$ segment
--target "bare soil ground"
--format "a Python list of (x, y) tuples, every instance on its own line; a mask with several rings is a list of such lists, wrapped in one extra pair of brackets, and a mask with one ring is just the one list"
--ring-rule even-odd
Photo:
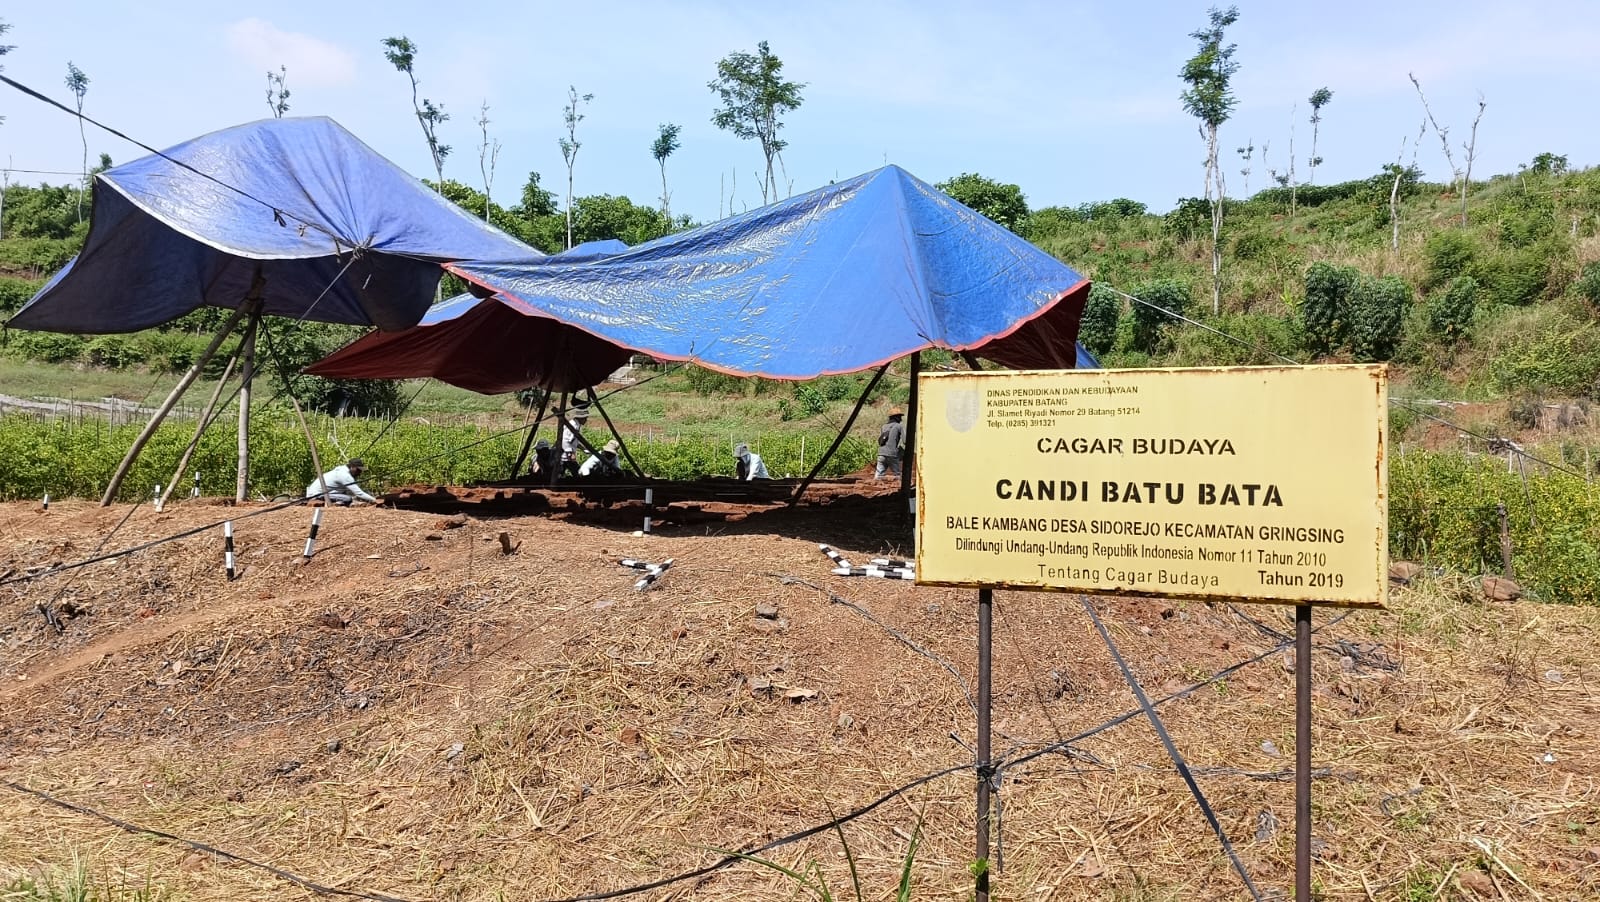
[[(973, 592), (834, 575), (815, 543), (829, 542), (858, 564), (875, 554), (910, 555), (909, 523), (897, 499), (858, 497), (807, 509), (760, 508), (633, 537), (635, 511), (479, 518), (448, 529), (440, 512), (330, 509), (312, 562), (299, 561), (310, 513), (298, 507), (236, 521), (242, 577), (224, 580), (220, 529), (78, 570), (0, 588), (0, 887), (81, 858), (95, 873), (166, 899), (307, 898), (309, 892), (265, 871), (49, 805), (20, 786), (296, 873), (330, 888), (410, 899), (555, 899), (653, 881), (845, 814), (920, 776), (972, 762), (975, 635)], [(1387, 613), (1321, 611), (1314, 667), (1316, 881), (1325, 899), (1582, 899), (1600, 896), (1600, 609), (1485, 603), (1467, 583), (1442, 578), (1396, 592)], [(1146, 721), (1138, 718), (1003, 772), (995, 899), (1239, 899), (1246, 893)], [(1279, 652), (1160, 710), (1258, 886), (1284, 893), (1292, 881), (1293, 656)], [(1093, 728), (1137, 706), (1075, 596), (998, 592), (995, 631), (995, 750), (1013, 755)], [(888, 895), (915, 834), (914, 899), (970, 898), (975, 776), (969, 768), (918, 786), (843, 827), (868, 899)], [(1105, 598), (1096, 603), (1144, 686), (1158, 698), (1277, 646), (1289, 627), (1284, 609)], [(63, 503), (0, 505), (0, 575), (88, 557), (129, 508)], [(796, 897), (791, 880), (747, 862), (636, 897), (707, 900)], [(140, 507), (106, 547), (110, 550), (256, 510), (190, 502), (158, 514)], [(786, 866), (818, 867), (839, 897), (853, 897), (840, 836), (828, 831), (768, 853)], [(637, 593), (620, 557), (676, 561), (654, 588)], [(501, 555), (499, 531), (520, 545)], [(59, 634), (37, 608), (58, 612)]]

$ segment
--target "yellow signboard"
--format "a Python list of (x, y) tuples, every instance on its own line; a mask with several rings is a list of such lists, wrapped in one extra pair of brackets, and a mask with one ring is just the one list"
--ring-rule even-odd
[(995, 372), (924, 374), (919, 383), (915, 465), (918, 490), (917, 582), (930, 585), (995, 586), (1110, 594), (1383, 607), (1387, 596), (1387, 379), (1382, 366), (1253, 367), (1249, 368)]

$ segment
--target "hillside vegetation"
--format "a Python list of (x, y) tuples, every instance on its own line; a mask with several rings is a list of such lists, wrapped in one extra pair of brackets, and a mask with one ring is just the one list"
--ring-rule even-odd
[[(1600, 461), (1590, 408), (1600, 391), (1600, 169), (1569, 171), (1564, 157), (1543, 153), (1517, 172), (1471, 183), (1464, 206), (1456, 188), (1424, 181), (1416, 168), (1388, 167), (1370, 178), (1324, 186), (1274, 187), (1225, 204), (1220, 304), (1210, 305), (1210, 210), (1205, 200), (1185, 198), (1164, 214), (1127, 199), (1030, 210), (1019, 187), (966, 173), (939, 186), (1095, 280), (1083, 319), (1082, 342), (1112, 367), (1266, 364), (1285, 361), (1388, 361), (1392, 368), (1391, 440), (1398, 448), (1391, 552), (1472, 573), (1503, 570), (1498, 505), (1506, 505), (1514, 571), (1538, 596), (1592, 603), (1600, 593), (1600, 499), (1591, 480)], [(689, 367), (617, 397), (614, 412), (625, 427), (672, 437), (649, 452), (661, 472), (682, 478), (726, 469), (721, 446), (752, 438), (782, 448), (786, 468), (802, 470), (827, 432), (841, 425), (863, 380), (839, 378), (796, 384), (734, 379)], [(157, 330), (122, 336), (76, 336), (10, 331), (0, 349), (0, 394), (61, 394), (94, 385), (131, 400), (149, 400), (193, 361), (222, 317), (204, 309)], [(72, 188), (43, 186), (7, 191), (0, 243), (0, 315), (15, 312), (80, 246), (88, 225), (77, 221)], [(373, 453), (392, 446), (397, 474), (423, 479), (440, 475), (404, 464), (413, 449), (446, 448), (433, 433), (442, 422), (470, 427), (454, 439), (462, 445), (517, 426), (526, 412), (510, 395), (490, 400), (451, 389), (426, 389), (410, 412), (430, 420), (400, 423)], [(17, 468), (3, 489), (8, 498), (36, 496), (44, 491), (91, 493), (127, 439), (120, 431), (59, 433), (19, 424), (7, 443), (18, 456), (70, 443), (78, 460), (68, 484), (50, 487), (51, 467)], [(296, 378), (296, 397), (322, 412), (387, 416), (405, 408), (412, 391), (387, 382), (334, 382)], [(666, 230), (666, 223), (626, 198), (577, 198), (576, 241), (617, 237), (636, 244)], [(268, 326), (290, 372), (357, 335), (350, 327), (279, 322)], [(536, 244), (551, 245), (560, 210), (534, 176), (519, 207), (490, 209), (495, 221)], [(265, 493), (290, 489), (310, 472), (287, 428), (280, 475), (256, 487)], [(483, 461), (450, 469), (457, 477), (498, 474), (514, 454), (514, 438), (481, 445)], [(835, 473), (866, 460), (881, 411), (862, 417)], [(874, 393), (875, 405), (907, 400), (903, 368)], [(445, 194), (469, 209), (482, 209), (482, 194), (449, 182)], [(1531, 453), (1495, 465), (1470, 458), (1510, 449)], [(209, 472), (226, 473), (225, 442), (218, 440)], [(1192, 318), (1215, 332), (1175, 320), (1157, 307)], [(810, 432), (810, 448), (786, 438)], [(281, 372), (267, 403), (285, 388)]]

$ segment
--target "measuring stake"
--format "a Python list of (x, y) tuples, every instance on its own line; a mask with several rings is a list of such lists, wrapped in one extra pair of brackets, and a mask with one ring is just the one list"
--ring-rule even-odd
[(154, 508), (157, 513), (162, 512), (163, 506), (161, 496), (161, 486), (159, 483), (155, 485), (153, 494)]
[(314, 552), (314, 546), (320, 527), (323, 512), (324, 508), (316, 508), (313, 512), (313, 516), (303, 554), (304, 561), (309, 562)]
[(235, 552), (233, 526), (231, 521), (224, 521), (224, 551), (226, 579), (231, 582), (236, 579)]

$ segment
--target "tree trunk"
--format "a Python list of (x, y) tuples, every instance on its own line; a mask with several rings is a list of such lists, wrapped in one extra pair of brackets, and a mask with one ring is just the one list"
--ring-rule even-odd
[(1208, 167), (1207, 192), (1212, 201), (1211, 261), (1213, 297), (1213, 314), (1217, 316), (1220, 312), (1221, 274), (1220, 231), (1223, 215), (1223, 190), (1218, 158), (1218, 141), (1217, 130), (1215, 126), (1208, 128)]

